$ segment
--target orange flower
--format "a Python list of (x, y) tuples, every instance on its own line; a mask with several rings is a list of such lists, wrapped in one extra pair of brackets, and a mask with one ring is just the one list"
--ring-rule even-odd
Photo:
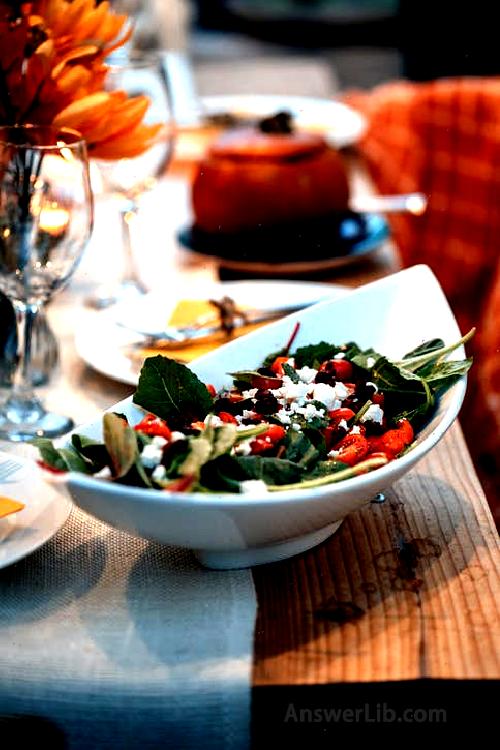
[(132, 32), (127, 16), (114, 13), (107, 2), (96, 4), (98, 0), (36, 0), (32, 2), (12, 4), (0, 1), (0, 124), (27, 123), (65, 125), (78, 129), (87, 141), (90, 155), (111, 159), (134, 156), (147, 149), (158, 135), (161, 127), (141, 124), (149, 103), (145, 97), (127, 98), (123, 92), (105, 93), (103, 88), (108, 68), (105, 63), (105, 56), (128, 40)]
[(58, 58), (62, 58), (69, 52), (80, 46), (95, 45), (94, 55), (104, 57), (128, 40), (132, 32), (131, 28), (120, 37), (128, 20), (127, 15), (119, 15), (110, 11), (110, 2), (102, 2), (96, 8), (96, 0), (40, 0), (32, 5), (38, 8), (55, 44)]
[(59, 127), (66, 126), (80, 131), (85, 139), (91, 156), (107, 159), (112, 159), (136, 156), (152, 145), (158, 137), (162, 127), (161, 125), (145, 125), (141, 122), (150, 103), (146, 96), (140, 96), (129, 98), (121, 91), (98, 92), (73, 102), (55, 118), (54, 124)]

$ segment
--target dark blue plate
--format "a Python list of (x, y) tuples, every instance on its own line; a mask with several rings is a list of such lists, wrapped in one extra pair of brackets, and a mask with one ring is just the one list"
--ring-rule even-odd
[(289, 223), (235, 233), (207, 233), (194, 225), (180, 229), (178, 239), (182, 246), (194, 252), (217, 257), (223, 266), (242, 270), (255, 268), (273, 271), (292, 270), (300, 271), (317, 268), (329, 268), (359, 261), (378, 247), (389, 235), (389, 226), (384, 216), (372, 213), (358, 213), (349, 211), (325, 216), (312, 220)]

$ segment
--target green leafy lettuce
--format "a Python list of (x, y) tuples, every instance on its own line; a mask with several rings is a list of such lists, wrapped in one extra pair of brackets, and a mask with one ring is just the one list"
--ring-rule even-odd
[(213, 407), (213, 400), (206, 387), (188, 367), (161, 355), (146, 358), (141, 370), (138, 386), (132, 400), (146, 411), (156, 415), (167, 422), (171, 428), (179, 428), (188, 423), (198, 420), (203, 420)]

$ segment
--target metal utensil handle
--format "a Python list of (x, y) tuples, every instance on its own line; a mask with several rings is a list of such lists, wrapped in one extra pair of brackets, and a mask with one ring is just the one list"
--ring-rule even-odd
[(415, 192), (406, 194), (392, 195), (359, 196), (352, 199), (350, 203), (350, 208), (355, 211), (360, 212), (387, 213), (410, 213), (417, 216), (423, 214), (427, 208), (428, 198), (424, 193)]

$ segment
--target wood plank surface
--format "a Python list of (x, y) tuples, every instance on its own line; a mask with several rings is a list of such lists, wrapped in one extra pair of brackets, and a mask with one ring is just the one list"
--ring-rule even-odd
[(460, 429), (456, 423), (441, 442), (415, 469), (385, 493), (385, 503), (371, 503), (348, 517), (336, 534), (320, 546), (292, 560), (253, 570), (259, 608), (256, 627), (253, 680), (254, 686), (381, 682), (425, 678), (456, 679), (491, 679), (500, 677), (499, 653), (500, 556), (498, 538), (484, 494), (476, 478)]

